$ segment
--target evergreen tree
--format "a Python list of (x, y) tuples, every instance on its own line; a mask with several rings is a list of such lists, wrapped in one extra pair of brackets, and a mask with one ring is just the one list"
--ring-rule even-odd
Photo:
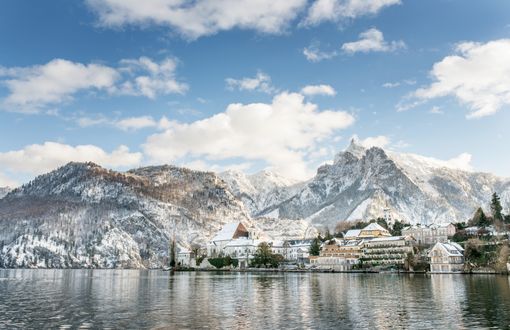
[(476, 211), (473, 217), (470, 221), (470, 225), (484, 227), (490, 225), (490, 221), (486, 216), (482, 208), (480, 206)]
[(312, 241), (309, 251), (309, 254), (312, 256), (319, 256), (320, 252), (320, 240), (317, 238)]
[(404, 224), (401, 222), (397, 220), (396, 220), (392, 227), (391, 234), (393, 236), (401, 236), (402, 234), (402, 229), (404, 228)]
[(490, 205), (492, 216), (494, 219), (495, 220), (503, 221), (504, 220), (502, 212), (502, 208), (501, 204), (500, 199), (496, 192), (494, 192), (492, 196), (491, 205)]

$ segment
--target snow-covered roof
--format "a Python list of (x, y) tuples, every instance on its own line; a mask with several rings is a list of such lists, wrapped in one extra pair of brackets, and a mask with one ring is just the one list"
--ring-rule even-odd
[(444, 250), (444, 251), (448, 253), (448, 256), (462, 256), (464, 251), (464, 249), (458, 244), (454, 242), (443, 243), (439, 242), (434, 245), (434, 246), (429, 254), (429, 256), (431, 255), (432, 251), (438, 248), (440, 248)]
[(360, 235), (361, 231), (360, 229), (353, 229), (349, 230), (345, 233), (344, 238), (356, 238)]
[(237, 229), (241, 223), (239, 222), (235, 222), (233, 223), (229, 223), (223, 226), (223, 228), (216, 234), (212, 240), (213, 241), (222, 241), (229, 240), (233, 239), (235, 233)]
[(387, 229), (386, 229), (380, 225), (374, 222), (375, 223), (371, 223), (362, 229), (362, 231), (377, 231), (375, 230), (383, 231), (387, 231)]

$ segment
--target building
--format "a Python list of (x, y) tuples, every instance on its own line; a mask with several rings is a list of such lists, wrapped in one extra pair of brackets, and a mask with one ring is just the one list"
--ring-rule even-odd
[(362, 253), (363, 240), (346, 240), (343, 242), (338, 242), (334, 239), (332, 244), (325, 245), (321, 251), (319, 256), (315, 257), (310, 257), (310, 263), (320, 269), (332, 269), (338, 271), (352, 270), (353, 266), (358, 264)]
[(389, 231), (380, 225), (374, 222), (375, 223), (371, 223), (362, 229), (354, 229), (347, 231), (344, 235), (344, 240), (356, 240), (369, 238), (384, 237), (390, 237), (391, 235)]
[(192, 251), (189, 250), (184, 248), (180, 248), (177, 254), (177, 265), (178, 265), (182, 267), (194, 267), (196, 266), (196, 262), (195, 257)]
[(224, 249), (227, 244), (233, 240), (243, 237), (245, 238), (249, 238), (249, 233), (245, 226), (240, 222), (225, 224), (221, 229), (213, 238), (207, 245), (207, 255), (210, 257), (216, 257), (224, 255)]
[(369, 264), (376, 266), (381, 265), (404, 265), (409, 254), (413, 255), (414, 251), (413, 247), (414, 243), (414, 238), (407, 236), (391, 236), (387, 237), (379, 237), (365, 240), (363, 246), (363, 255), (362, 253), (363, 262)]
[(456, 234), (456, 227), (451, 223), (442, 223), (440, 224), (434, 224), (426, 226), (419, 225), (414, 225), (410, 227), (407, 227), (402, 230), (402, 235), (407, 236), (412, 236), (416, 241), (418, 245), (432, 245), (438, 242), (447, 242), (449, 238)]
[(430, 267), (431, 272), (436, 273), (442, 273), (461, 272), (464, 267), (464, 250), (459, 244), (452, 242), (443, 243), (438, 241), (431, 250), (428, 255), (430, 259)]
[(249, 263), (253, 256), (256, 252), (259, 245), (261, 241), (245, 237), (239, 237), (228, 242), (223, 249), (222, 255), (231, 257), (238, 260), (239, 264), (239, 268), (245, 268), (249, 266)]

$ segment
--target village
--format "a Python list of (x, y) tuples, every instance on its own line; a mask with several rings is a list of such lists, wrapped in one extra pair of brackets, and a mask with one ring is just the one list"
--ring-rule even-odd
[(380, 218), (366, 223), (360, 221), (349, 224), (354, 228), (331, 235), (329, 231), (314, 238), (306, 237), (290, 240), (270, 240), (263, 233), (251, 231), (241, 222), (227, 224), (208, 242), (206, 247), (196, 247), (192, 250), (180, 248), (176, 257), (176, 267), (182, 269), (208, 269), (249, 270), (272, 269), (292, 271), (347, 272), (419, 272), (442, 273), (506, 273), (510, 271), (508, 239), (508, 225), (498, 229), (493, 225), (469, 226), (465, 224), (442, 223), (426, 225), (412, 225)]

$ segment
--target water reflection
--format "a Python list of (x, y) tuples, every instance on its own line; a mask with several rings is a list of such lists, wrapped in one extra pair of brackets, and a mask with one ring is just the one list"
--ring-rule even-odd
[(169, 328), (188, 329), (207, 328), (214, 329), (291, 328), (320, 329), (339, 328), (420, 329), (443, 328), (508, 328), (510, 321), (510, 282), (507, 276), (420, 275), (350, 274), (307, 274), (179, 273), (173, 276), (162, 271), (94, 270), (0, 270), (0, 328), (79, 328)]

